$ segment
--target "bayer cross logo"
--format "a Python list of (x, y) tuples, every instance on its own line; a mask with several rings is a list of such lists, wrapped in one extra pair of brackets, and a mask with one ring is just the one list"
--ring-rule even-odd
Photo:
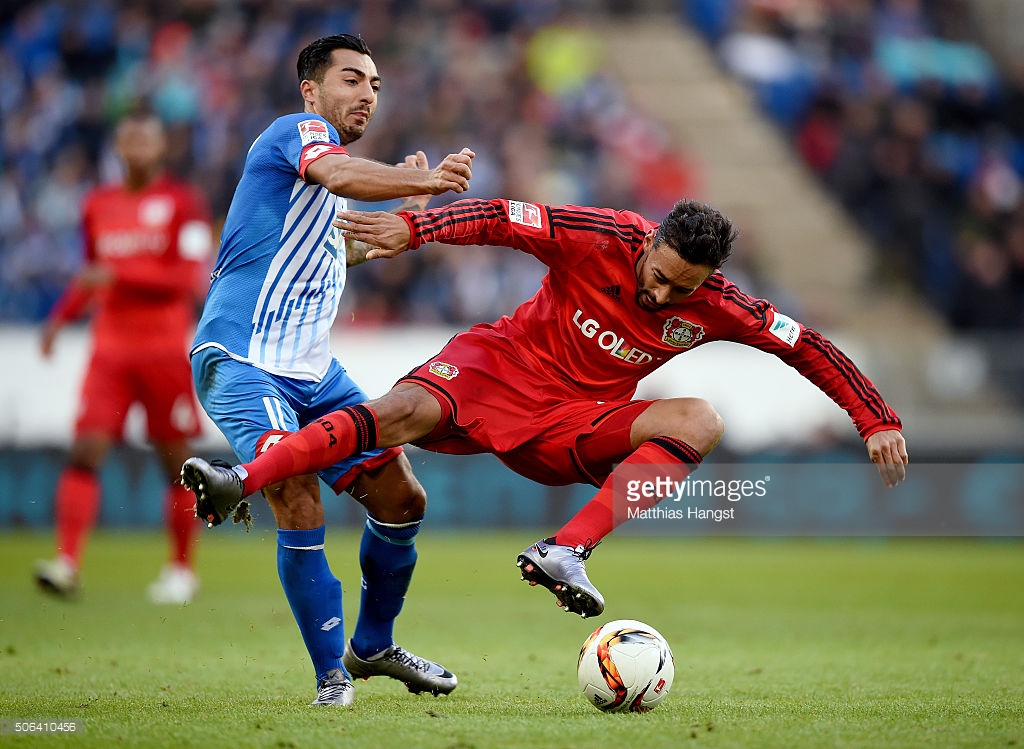
[(430, 364), (429, 368), (429, 372), (434, 375), (442, 378), (446, 380), (451, 380), (458, 376), (459, 372), (458, 367), (447, 363), (435, 361)]
[(673, 316), (664, 322), (663, 341), (678, 348), (690, 348), (704, 337), (705, 332), (702, 326), (683, 319), (677, 316)]

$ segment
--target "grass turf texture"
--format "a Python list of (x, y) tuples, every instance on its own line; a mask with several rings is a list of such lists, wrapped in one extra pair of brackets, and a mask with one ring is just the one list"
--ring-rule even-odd
[[(613, 535), (588, 563), (593, 578), (610, 602), (604, 616), (585, 621), (556, 609), (549, 592), (519, 582), (514, 557), (537, 533), (451, 535), (427, 531), (419, 538), (420, 565), (397, 631), (398, 642), (453, 669), (461, 684), (450, 697), (412, 696), (390, 679), (358, 681), (355, 707), (338, 710), (307, 707), (315, 692), (311, 669), (276, 576), (274, 534), (221, 529), (206, 534), (200, 551), (201, 597), (187, 608), (148, 605), (143, 591), (163, 560), (164, 542), (158, 535), (97, 534), (88, 551), (83, 598), (71, 604), (40, 596), (30, 582), (31, 562), (51, 552), (48, 535), (0, 533), (0, 719), (83, 719), (85, 733), (73, 737), (0, 735), (0, 745), (21, 746), (491, 747), (1006, 747), (1024, 743), (1024, 545), (1018, 542), (913, 539), (878, 541), (639, 539)], [(575, 683), (577, 649), (598, 624), (614, 618), (637, 618), (658, 627), (674, 649), (677, 675), (670, 695), (648, 714), (602, 714), (585, 702)], [(357, 537), (341, 533), (328, 536), (328, 554), (345, 587), (347, 632), (351, 631), (358, 600)]]

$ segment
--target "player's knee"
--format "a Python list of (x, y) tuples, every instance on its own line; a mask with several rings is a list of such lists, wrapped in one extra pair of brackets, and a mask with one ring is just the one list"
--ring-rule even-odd
[(419, 520), (425, 515), (427, 500), (426, 493), (419, 481), (409, 472), (399, 480), (392, 480), (382, 485), (378, 485), (369, 491), (361, 491), (362, 487), (355, 487), (352, 495), (364, 506), (371, 517), (386, 523), (405, 523)]
[(362, 501), (371, 517), (384, 522), (397, 524), (418, 521), (424, 517), (426, 509), (426, 494), (422, 487), (417, 483), (415, 487), (405, 487), (401, 490), (392, 491), (386, 496), (377, 497), (372, 501)]
[(724, 432), (724, 421), (713, 405), (708, 401), (701, 399), (697, 399), (698, 403), (697, 407), (700, 413), (700, 417), (703, 424), (710, 434), (714, 435), (716, 439), (721, 437)]
[(103, 439), (84, 438), (78, 439), (73, 443), (68, 456), (67, 464), (76, 469), (85, 471), (96, 472), (105, 459), (109, 444)]
[(422, 518), (426, 512), (427, 497), (426, 492), (417, 480), (414, 486), (409, 486), (400, 501), (396, 505), (395, 509), (408, 522)]
[(702, 422), (706, 433), (707, 447), (705, 453), (710, 452), (720, 441), (724, 434), (725, 426), (724, 421), (718, 412), (710, 402), (701, 400), (702, 416)]
[(300, 529), (316, 528), (323, 524), (323, 507), (320, 501), (318, 478), (314, 476), (297, 476), (265, 487), (262, 492), (271, 508), (279, 527), (283, 528)]
[(712, 404), (706, 400), (698, 398), (688, 398), (686, 402), (683, 422), (685, 426), (686, 434), (683, 438), (703, 455), (710, 453), (719, 442), (724, 434), (724, 421)]
[(371, 515), (387, 522), (401, 523), (410, 522), (421, 519), (425, 515), (427, 500), (426, 492), (418, 480), (411, 473), (400, 481), (394, 482), (387, 492), (383, 496), (376, 513), (371, 511)]
[(99, 467), (99, 461), (92, 456), (80, 453), (70, 452), (67, 461), (67, 466), (76, 470), (87, 472), (96, 473)]

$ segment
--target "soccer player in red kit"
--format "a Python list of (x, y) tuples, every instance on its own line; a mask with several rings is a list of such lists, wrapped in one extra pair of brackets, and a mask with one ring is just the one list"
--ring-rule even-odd
[(85, 265), (55, 305), (44, 326), (41, 344), (42, 355), (49, 357), (61, 326), (92, 309), (92, 353), (84, 380), (69, 460), (58, 480), (55, 499), (56, 559), (37, 562), (35, 577), (42, 590), (66, 597), (78, 592), (83, 549), (98, 515), (101, 492), (98, 470), (112, 445), (120, 440), (129, 406), (137, 402), (145, 408), (148, 434), (169, 480), (164, 512), (171, 543), (171, 558), (149, 590), (150, 599), (158, 603), (186, 603), (199, 587), (192, 562), (198, 524), (194, 517), (192, 496), (175, 481), (179, 467), (191, 451), (188, 442), (200, 429), (187, 352), (199, 303), (204, 294), (212, 239), (209, 211), (204, 197), (196, 190), (167, 174), (162, 165), (167, 142), (162, 124), (154, 114), (140, 111), (127, 116), (116, 128), (115, 147), (124, 167), (123, 183), (95, 188), (86, 198), (82, 212)]
[[(410, 373), (379, 399), (333, 413), (282, 440), (279, 447), (233, 469), (211, 466), (197, 457), (187, 461), (200, 515), (218, 523), (244, 496), (285, 475), (307, 472), (357, 450), (409, 442), (432, 451), (461, 454), (490, 452), (523, 476), (547, 485), (587, 482), (600, 488), (594, 498), (552, 536), (527, 547), (516, 560), (526, 580), (550, 589), (564, 609), (591, 617), (604, 611), (604, 599), (587, 577), (584, 564), (594, 546), (626, 518), (613, 502), (613, 477), (641, 466), (672, 466), (674, 481), (682, 481), (718, 443), (724, 426), (713, 406), (700, 398), (632, 400), (638, 381), (673, 357), (712, 340), (736, 341), (778, 356), (821, 389), (850, 415), (887, 487), (904, 480), (907, 455), (900, 419), (852, 361), (819, 333), (782, 314), (768, 301), (747, 296), (718, 270), (731, 253), (735, 232), (727, 217), (699, 202), (680, 201), (659, 225), (629, 211), (568, 206), (555, 207), (503, 200), (464, 200), (430, 211), (393, 214), (342, 212), (336, 222), (350, 238), (378, 247), (366, 257), (390, 257), (432, 241), (450, 244), (510, 246), (538, 257), (550, 268), (539, 292), (509, 316), (455, 335), (438, 355)], [(641, 511), (658, 500), (641, 498), (634, 506)]]

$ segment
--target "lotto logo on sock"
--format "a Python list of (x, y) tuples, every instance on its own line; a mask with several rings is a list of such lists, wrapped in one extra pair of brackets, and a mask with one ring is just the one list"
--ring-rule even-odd
[(269, 430), (258, 439), (256, 447), (256, 454), (262, 454), (272, 447), (277, 444), (283, 439), (290, 434), (290, 432), (279, 430)]
[(329, 632), (343, 622), (339, 617), (333, 617), (326, 621), (320, 628), (322, 631)]

